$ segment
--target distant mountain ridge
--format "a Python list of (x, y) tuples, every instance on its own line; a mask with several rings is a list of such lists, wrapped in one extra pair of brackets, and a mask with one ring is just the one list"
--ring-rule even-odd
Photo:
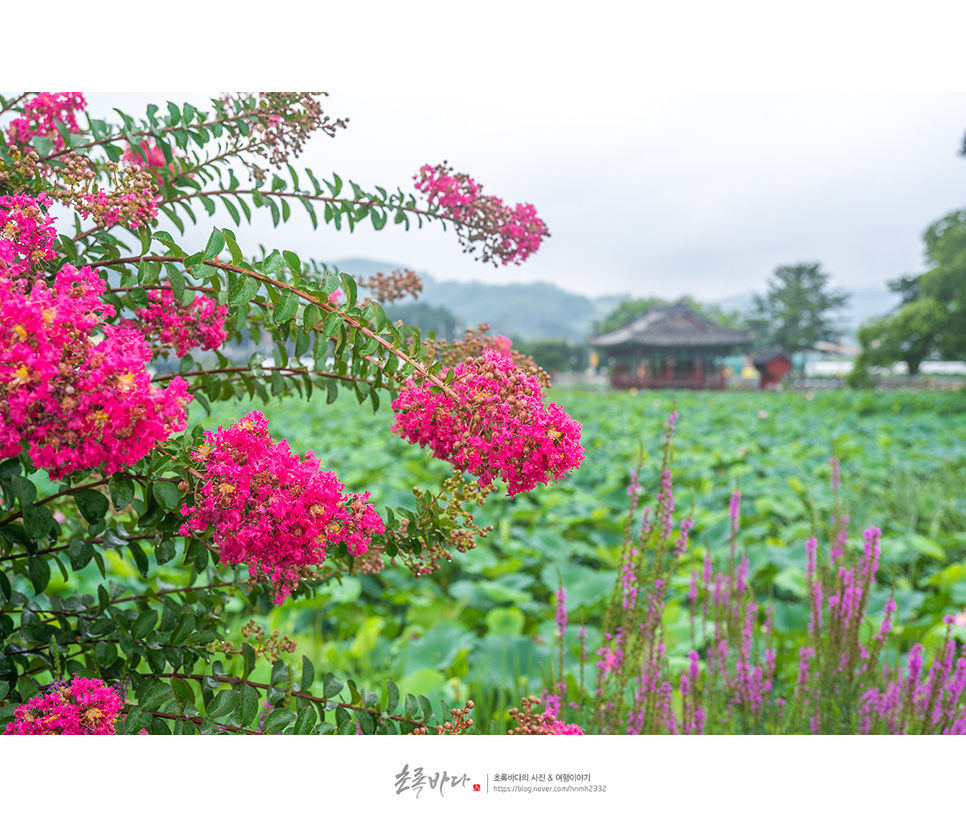
[[(449, 308), (468, 328), (484, 322), (490, 326), (491, 332), (531, 340), (560, 339), (582, 342), (591, 334), (594, 321), (602, 319), (623, 300), (633, 297), (629, 294), (592, 298), (570, 292), (547, 282), (519, 283), (496, 285), (475, 281), (438, 280), (417, 269), (425, 288), (419, 300), (431, 305)], [(854, 342), (858, 326), (869, 318), (886, 314), (898, 305), (900, 296), (885, 289), (863, 288), (849, 291), (849, 302), (838, 319), (845, 342)], [(359, 258), (350, 258), (339, 261), (327, 261), (327, 265), (351, 274), (364, 276), (405, 268), (398, 264)], [(710, 302), (725, 311), (749, 311), (752, 305), (752, 293)]]

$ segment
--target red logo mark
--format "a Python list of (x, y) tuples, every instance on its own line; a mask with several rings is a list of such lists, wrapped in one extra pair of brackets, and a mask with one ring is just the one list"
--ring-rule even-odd
[(481, 791), (481, 785), (479, 784), (474, 784), (473, 787), (473, 792), (477, 792)]

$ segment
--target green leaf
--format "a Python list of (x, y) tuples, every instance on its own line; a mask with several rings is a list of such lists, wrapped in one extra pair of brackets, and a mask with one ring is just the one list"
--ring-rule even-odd
[(176, 485), (170, 481), (157, 481), (153, 484), (152, 491), (155, 499), (160, 506), (165, 510), (169, 512), (179, 508), (182, 503), (182, 496)]
[(103, 668), (108, 667), (117, 659), (117, 651), (113, 643), (105, 641), (99, 641), (95, 647), (94, 654), (98, 664)]
[(240, 707), (239, 724), (244, 727), (249, 726), (257, 715), (259, 708), (259, 697), (254, 687), (248, 686), (243, 686), (241, 690)]
[(261, 265), (260, 270), (264, 274), (269, 275), (283, 270), (287, 265), (285, 258), (281, 254), (278, 250), (273, 250), (264, 261)]
[(315, 676), (315, 672), (313, 664), (304, 654), (302, 657), (303, 665), (302, 669), (301, 690), (303, 692), (309, 692), (314, 681)]
[(228, 301), (231, 306), (240, 306), (252, 300), (257, 295), (259, 287), (259, 282), (252, 275), (239, 275), (229, 289)]
[(176, 301), (180, 301), (183, 297), (185, 286), (184, 277), (180, 270), (176, 268), (173, 264), (167, 263), (165, 267), (166, 274), (172, 291), (173, 296)]
[(158, 615), (156, 611), (152, 610), (145, 610), (136, 619), (131, 629), (132, 636), (136, 639), (143, 640), (149, 636), (156, 628), (158, 620)]
[(151, 687), (146, 693), (144, 698), (139, 700), (139, 704), (142, 709), (147, 710), (157, 709), (173, 697), (173, 692), (170, 685), (166, 682), (158, 682)]
[(298, 712), (293, 732), (296, 735), (306, 735), (311, 733), (318, 719), (315, 709), (310, 706), (301, 708)]
[(405, 708), (406, 716), (410, 718), (419, 719), (420, 715), (420, 710), (419, 703), (416, 698), (416, 697), (409, 693), (405, 694)]
[(190, 704), (194, 707), (194, 693), (187, 681), (177, 678), (171, 678), (170, 681), (175, 696), (181, 705), (185, 705)]
[(4, 699), (9, 691), (9, 684), (5, 681), (0, 681), (0, 702)]
[(357, 286), (353, 277), (346, 273), (339, 273), (346, 293), (347, 301), (347, 305), (349, 309), (353, 308), (355, 306), (357, 297)]
[(86, 489), (74, 494), (74, 500), (82, 515), (89, 524), (95, 524), (104, 518), (110, 507), (110, 503), (104, 494), (94, 489)]
[(50, 567), (46, 559), (42, 556), (30, 556), (28, 559), (27, 570), (29, 578), (37, 594), (43, 593), (49, 582), (51, 574)]
[(355, 735), (357, 731), (356, 722), (350, 718), (341, 723), (337, 731), (336, 735)]
[(386, 706), (386, 712), (393, 713), (399, 702), (399, 697), (400, 695), (398, 687), (392, 680), (387, 680), (388, 699)]
[(287, 685), (292, 678), (291, 670), (288, 664), (280, 658), (273, 663), (270, 682), (274, 685)]
[(134, 495), (134, 482), (116, 475), (110, 480), (109, 487), (112, 502), (116, 511), (124, 510), (132, 502)]
[(240, 701), (240, 693), (233, 690), (220, 690), (208, 706), (207, 715), (217, 717), (230, 714), (238, 708)]
[(224, 247), (226, 242), (225, 236), (222, 230), (216, 228), (212, 232), (209, 238), (204, 251), (204, 260), (213, 260), (220, 254)]
[(269, 714), (265, 720), (262, 732), (265, 735), (270, 735), (278, 733), (287, 726), (296, 718), (295, 713), (287, 709), (281, 708), (276, 708)]
[(247, 678), (254, 669), (256, 662), (256, 655), (252, 646), (245, 642), (242, 646), (244, 665), (243, 677)]
[(298, 310), (299, 302), (298, 296), (289, 291), (285, 291), (282, 296), (281, 301), (275, 308), (273, 312), (273, 321), (277, 324), (281, 324), (294, 318)]
[(332, 673), (328, 672), (324, 677), (323, 686), (323, 698), (328, 699), (333, 698), (341, 692), (345, 684)]
[(309, 304), (304, 310), (303, 319), (303, 331), (307, 333), (313, 329), (319, 320), (320, 314), (319, 308), (313, 304)]
[(193, 614), (189, 610), (185, 610), (181, 617), (179, 618), (171, 635), (171, 643), (176, 644), (181, 644), (194, 632), (195, 626), (195, 619)]
[(36, 541), (46, 536), (52, 529), (54, 522), (53, 516), (46, 506), (36, 507), (29, 505), (23, 508), (24, 527), (28, 535), (32, 540)]
[(142, 577), (147, 577), (149, 568), (149, 564), (147, 556), (145, 552), (139, 543), (135, 541), (130, 541), (128, 545), (138, 571)]
[(339, 315), (333, 312), (328, 314), (324, 323), (322, 333), (323, 337), (327, 340), (332, 338), (341, 323), (341, 319)]
[(302, 267), (298, 255), (285, 249), (282, 254), (285, 261), (294, 276), (300, 277), (302, 273)]

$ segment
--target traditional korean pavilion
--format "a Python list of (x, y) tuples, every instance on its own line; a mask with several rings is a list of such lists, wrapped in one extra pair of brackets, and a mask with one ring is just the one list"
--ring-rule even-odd
[(670, 306), (654, 306), (642, 317), (611, 332), (591, 337), (588, 341), (590, 345), (603, 351), (613, 360), (610, 377), (612, 386), (619, 389), (666, 388), (720, 389), (725, 387), (723, 358), (751, 345), (754, 340), (754, 333), (728, 329), (716, 324), (688, 307), (682, 300)]

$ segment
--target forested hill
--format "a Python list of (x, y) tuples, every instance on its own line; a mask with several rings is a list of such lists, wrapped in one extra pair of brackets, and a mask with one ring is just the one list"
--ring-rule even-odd
[[(419, 300), (429, 305), (447, 307), (469, 328), (485, 321), (493, 332), (528, 340), (565, 339), (581, 342), (591, 333), (593, 320), (601, 318), (620, 301), (620, 297), (593, 299), (569, 292), (546, 282), (493, 285), (475, 281), (438, 281), (422, 272), (417, 272), (423, 280), (425, 289)], [(340, 270), (364, 276), (400, 268), (397, 264), (358, 259), (346, 259), (337, 263)]]

